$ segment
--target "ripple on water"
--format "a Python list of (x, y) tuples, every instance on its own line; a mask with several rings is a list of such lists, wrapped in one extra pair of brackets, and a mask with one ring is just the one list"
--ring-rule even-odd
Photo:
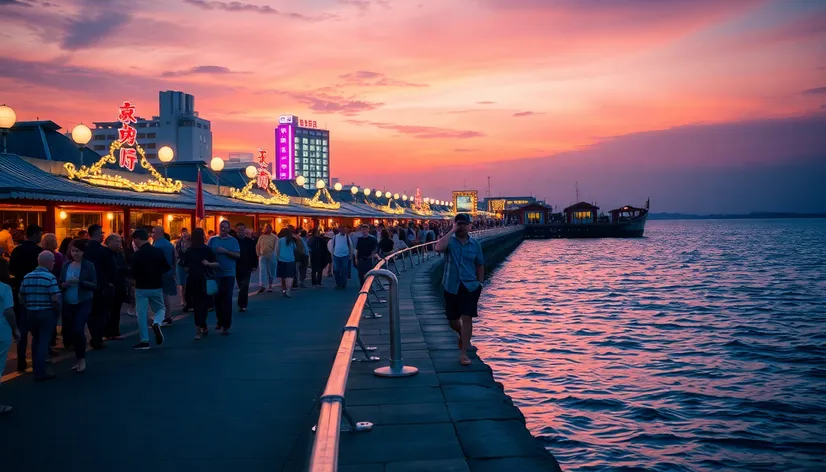
[(475, 332), (479, 352), (526, 415), (530, 427), (566, 470), (716, 471), (721, 470), (817, 470), (826, 458), (826, 262), (826, 220), (768, 220), (760, 221), (732, 221), (650, 222), (643, 240), (571, 240), (526, 241), (492, 277), (481, 301), (481, 317)]

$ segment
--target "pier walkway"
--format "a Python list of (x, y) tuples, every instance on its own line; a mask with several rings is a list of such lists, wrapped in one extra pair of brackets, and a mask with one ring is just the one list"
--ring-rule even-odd
[[(201, 341), (193, 340), (194, 329), (190, 313), (163, 330), (167, 339), (161, 347), (145, 351), (131, 351), (136, 338), (107, 343), (108, 349), (88, 353), (88, 370), (80, 375), (69, 372), (70, 359), (51, 367), (58, 377), (46, 383), (35, 383), (31, 374), (16, 377), (0, 385), (0, 401), (16, 408), (10, 414), (0, 417), (0, 456), (3, 471), (147, 471), (158, 472), (188, 470), (211, 471), (300, 471), (304, 468), (312, 426), (318, 417), (315, 402), (324, 386), (346, 321), (358, 292), (356, 273), (345, 291), (333, 290), (333, 279), (324, 277), (324, 289), (307, 288), (293, 292), (293, 299), (283, 298), (279, 292), (251, 296), (248, 312), (234, 314), (232, 335), (222, 337), (213, 331)], [(215, 326), (215, 314), (209, 313), (209, 325)]]

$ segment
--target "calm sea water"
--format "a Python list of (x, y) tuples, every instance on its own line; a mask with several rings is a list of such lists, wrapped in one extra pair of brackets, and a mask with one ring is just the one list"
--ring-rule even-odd
[(630, 239), (525, 241), (492, 277), (484, 293), (475, 338), (480, 354), (525, 414), (532, 432), (543, 440), (565, 470), (826, 470), (826, 220), (730, 220), (722, 221), (649, 221), (644, 239)]

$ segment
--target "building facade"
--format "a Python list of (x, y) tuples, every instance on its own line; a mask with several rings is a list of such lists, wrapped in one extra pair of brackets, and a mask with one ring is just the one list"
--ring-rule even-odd
[(275, 131), (275, 144), (276, 148), (274, 176), (276, 180), (291, 180), (299, 176), (305, 177), (305, 188), (315, 188), (317, 180), (323, 180), (326, 186), (331, 186), (330, 147), (330, 130), (320, 129), (316, 121), (303, 119), (293, 115), (281, 115), (279, 119), (279, 124)]
[(488, 197), (484, 199), (485, 206), (485, 210), (492, 213), (502, 213), (506, 211), (512, 210), (534, 203), (538, 200), (530, 195), (525, 197)]
[[(176, 162), (209, 161), (212, 155), (212, 136), (211, 123), (207, 120), (200, 118), (194, 106), (194, 96), (180, 91), (160, 91), (159, 96), (159, 115), (149, 119), (138, 117), (134, 126), (137, 130), (137, 138), (150, 161), (157, 162), (157, 150), (164, 146), (170, 146), (174, 152)], [(118, 120), (113, 122), (94, 122), (91, 141), (87, 146), (100, 155), (108, 154), (110, 144), (118, 139), (118, 129), (122, 126)], [(139, 114), (142, 104), (134, 104)]]

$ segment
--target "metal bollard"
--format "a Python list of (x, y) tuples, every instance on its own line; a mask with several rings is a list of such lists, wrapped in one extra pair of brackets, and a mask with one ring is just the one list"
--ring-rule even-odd
[(414, 375), (418, 373), (418, 368), (411, 366), (404, 366), (402, 357), (401, 334), (398, 287), (398, 279), (392, 272), (385, 269), (375, 269), (368, 272), (367, 276), (381, 277), (386, 279), (390, 282), (389, 291), (390, 337), (390, 365), (385, 367), (378, 368), (374, 370), (374, 375), (382, 377), (404, 377)]

